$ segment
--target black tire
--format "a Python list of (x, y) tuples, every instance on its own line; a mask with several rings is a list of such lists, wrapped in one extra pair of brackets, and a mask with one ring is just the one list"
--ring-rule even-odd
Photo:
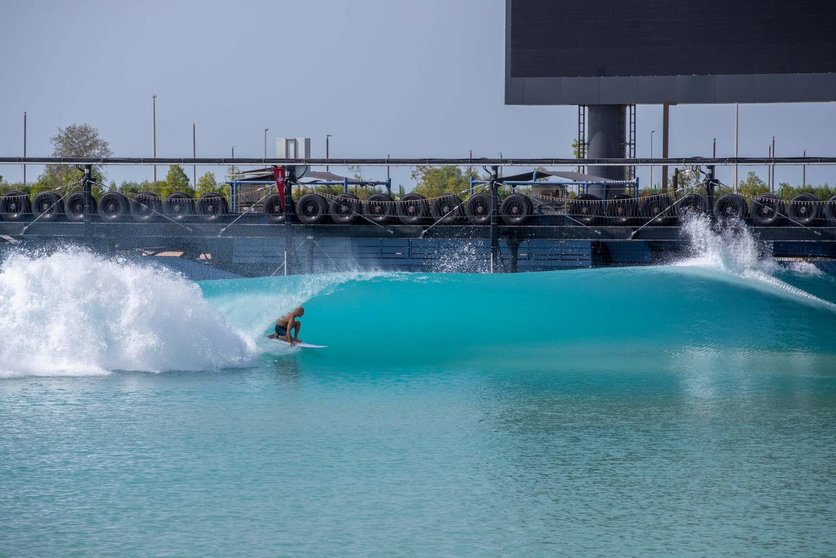
[(688, 193), (677, 203), (677, 214), (680, 216), (684, 216), (691, 213), (702, 214), (706, 212), (707, 203), (704, 197), (695, 193)]
[(747, 215), (747, 205), (744, 198), (736, 194), (728, 194), (719, 198), (715, 204), (713, 210), (715, 217), (721, 220), (738, 219), (745, 219)]
[(818, 217), (820, 201), (814, 195), (807, 193), (803, 193), (794, 197), (787, 205), (787, 215), (793, 220), (803, 225), (809, 225)]
[(591, 194), (581, 194), (571, 201), (568, 213), (577, 221), (585, 225), (594, 225), (603, 213), (603, 209), (600, 198)]
[(162, 203), (158, 195), (152, 192), (143, 192), (134, 196), (130, 208), (131, 214), (134, 221), (141, 222), (149, 222), (158, 218), (162, 212)]
[(296, 205), (296, 213), (300, 221), (304, 224), (317, 224), (324, 218), (327, 213), (327, 204), (325, 199), (320, 194), (310, 193), (304, 195)]
[(394, 204), (392, 199), (388, 194), (380, 193), (370, 195), (363, 205), (363, 211), (365, 216), (370, 220), (376, 223), (382, 224), (388, 222), (394, 212)]
[(460, 198), (453, 194), (447, 194), (433, 200), (430, 209), (431, 215), (439, 224), (449, 224), (454, 222), (464, 213), (462, 208), (463, 204)]
[(349, 224), (354, 222), (362, 210), (360, 201), (356, 195), (349, 193), (339, 194), (331, 203), (330, 208), (331, 219), (338, 224)]
[(621, 225), (627, 224), (630, 220), (636, 216), (637, 210), (636, 202), (633, 198), (626, 194), (618, 194), (607, 200), (605, 209), (608, 224)]
[(474, 225), (484, 225), (490, 223), (492, 202), (491, 201), (491, 195), (484, 193), (479, 193), (470, 197), (465, 204), (465, 214), (468, 221)]
[(751, 210), (751, 217), (754, 223), (761, 226), (766, 226), (773, 225), (781, 219), (781, 215), (785, 213), (783, 201), (773, 194), (763, 194), (758, 196), (753, 200)]
[(526, 196), (514, 193), (504, 198), (500, 207), (500, 212), (503, 222), (509, 225), (523, 225), (529, 217), (533, 214), (533, 205), (530, 199)]
[(189, 194), (182, 192), (175, 192), (168, 196), (165, 202), (165, 214), (175, 221), (182, 221), (195, 214), (195, 205), (194, 200)]
[[(76, 222), (84, 220), (84, 194), (81, 192), (74, 192), (65, 198), (64, 211), (68, 220)], [(97, 213), (97, 200), (90, 195), (89, 200), (91, 215)]]
[(402, 197), (397, 204), (397, 213), (400, 220), (403, 224), (410, 225), (415, 225), (420, 223), (427, 216), (429, 211), (428, 204), (425, 197), (416, 193), (409, 193)]
[(31, 203), (28, 195), (20, 191), (11, 191), (0, 197), (0, 213), (5, 221), (20, 221), (26, 218), (27, 215), (31, 214)]
[(671, 221), (676, 218), (676, 208), (671, 197), (665, 194), (660, 195), (654, 195), (644, 198), (641, 203), (639, 211), (642, 218), (649, 220), (652, 225), (661, 225)]
[(64, 203), (60, 196), (55, 192), (49, 191), (45, 191), (36, 195), (33, 202), (33, 214), (42, 221), (54, 221), (64, 214)]
[(226, 200), (220, 193), (214, 192), (209, 192), (204, 194), (197, 200), (196, 207), (196, 211), (200, 218), (208, 222), (215, 222), (228, 213), (228, 205)]
[(130, 213), (130, 202), (124, 195), (118, 192), (107, 192), (101, 196), (98, 205), (97, 211), (101, 220), (105, 222), (120, 222), (126, 219)]
[(280, 224), (285, 223), (286, 217), (284, 209), (282, 207), (281, 198), (279, 194), (273, 194), (268, 196), (264, 202), (263, 212), (268, 223), (275, 224)]
[(832, 226), (836, 226), (836, 195), (830, 197), (824, 207), (824, 216), (828, 224)]

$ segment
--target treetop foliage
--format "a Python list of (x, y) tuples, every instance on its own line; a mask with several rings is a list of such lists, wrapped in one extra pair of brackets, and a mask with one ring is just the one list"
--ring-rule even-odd
[[(53, 157), (61, 158), (76, 157), (105, 158), (112, 155), (108, 142), (101, 138), (97, 129), (87, 124), (72, 124), (64, 128), (58, 128), (56, 134), (50, 138), (53, 148)], [(65, 186), (80, 181), (83, 175), (83, 169), (61, 165), (48, 165), (46, 171), (47, 177), (40, 177), (37, 182), (42, 189), (50, 189)], [(94, 180), (99, 184), (104, 183), (104, 173), (101, 166), (94, 166)]]
[(460, 196), (470, 188), (470, 178), (479, 179), (478, 173), (471, 169), (464, 171), (458, 167), (433, 167), (421, 165), (412, 170), (411, 177), (419, 182), (414, 191), (428, 198), (435, 198), (447, 194), (455, 194)]

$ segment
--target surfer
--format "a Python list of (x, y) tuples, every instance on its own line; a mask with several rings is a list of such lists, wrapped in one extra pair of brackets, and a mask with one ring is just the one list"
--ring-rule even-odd
[(275, 338), (282, 338), (291, 345), (301, 342), (298, 336), (302, 325), (298, 318), (304, 315), (304, 308), (300, 306), (283, 316), (276, 321), (275, 330)]

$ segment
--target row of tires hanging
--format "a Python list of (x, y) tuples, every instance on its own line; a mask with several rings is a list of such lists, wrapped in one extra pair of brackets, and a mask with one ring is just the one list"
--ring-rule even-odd
[[(479, 225), (489, 224), (491, 216), (491, 196), (486, 193), (478, 193), (471, 196), (464, 202), (457, 196), (452, 194), (430, 199), (416, 193), (409, 193), (396, 202), (388, 194), (376, 193), (361, 201), (355, 194), (348, 193), (328, 197), (315, 193), (309, 193), (302, 196), (295, 205), (295, 213), (300, 222), (307, 224), (322, 223), (329, 219), (336, 224), (346, 224), (361, 220), (367, 220), (381, 224), (397, 220), (406, 225), (418, 225), (427, 220), (444, 224), (452, 224), (464, 218), (472, 224)], [(534, 206), (530, 198), (520, 194), (512, 194), (501, 200), (499, 215), (504, 224), (515, 225), (523, 224), (533, 213)], [(284, 216), (278, 199), (272, 200), (268, 199), (265, 203), (265, 213), (271, 222), (283, 222)]]
[[(219, 193), (206, 193), (195, 200), (189, 193), (177, 192), (170, 195), (164, 200), (152, 192), (142, 192), (130, 198), (119, 192), (106, 192), (97, 199), (91, 195), (87, 201), (92, 213), (97, 215), (102, 221), (113, 222), (125, 221), (131, 219), (138, 222), (145, 222), (165, 217), (176, 221), (184, 220), (196, 215), (206, 221), (212, 221), (229, 212), (226, 199)], [(70, 221), (82, 221), (85, 215), (85, 195), (81, 192), (75, 192), (63, 197), (52, 191), (39, 192), (32, 200), (25, 192), (13, 191), (0, 197), (0, 217), (7, 221), (18, 221), (28, 219), (33, 215), (42, 221), (53, 221), (64, 218)]]
[[(707, 198), (697, 193), (689, 193), (677, 199), (665, 194), (636, 198), (623, 194), (604, 200), (590, 194), (582, 194), (571, 200), (565, 200), (561, 205), (572, 219), (584, 225), (600, 224), (623, 225), (649, 221), (654, 224), (669, 224), (688, 212), (706, 213), (710, 209), (718, 219), (751, 218), (756, 225), (763, 226), (777, 225), (787, 221), (808, 225), (824, 220), (836, 227), (836, 195), (824, 203), (811, 194), (803, 193), (786, 202), (772, 194), (761, 194), (748, 204), (745, 198), (736, 194), (724, 195), (717, 200), (713, 208), (709, 208)], [(354, 194), (342, 194), (329, 200), (319, 194), (311, 193), (303, 196), (295, 206), (296, 215), (303, 224), (315, 224), (323, 222), (328, 218), (339, 224), (351, 223), (361, 216), (378, 223), (383, 223), (396, 218), (405, 224), (418, 224), (428, 218), (441, 223), (453, 223), (464, 218), (471, 224), (482, 225), (490, 223), (491, 197), (488, 193), (478, 193), (463, 201), (454, 194), (428, 200), (416, 193), (409, 193), (396, 203), (387, 194), (374, 194), (362, 203)], [(534, 213), (535, 207), (531, 197), (515, 193), (500, 200), (499, 217), (506, 225), (523, 225)], [(277, 196), (273, 203), (265, 205), (265, 212), (271, 222), (283, 222), (284, 218)], [(550, 208), (550, 203), (543, 203), (540, 208)]]
[[(662, 222), (676, 218), (690, 211), (704, 213), (711, 209), (715, 217), (722, 220), (750, 218), (755, 226), (768, 226), (789, 223), (805, 225), (814, 225), (825, 220), (830, 226), (836, 226), (836, 195), (825, 202), (808, 193), (798, 194), (789, 201), (785, 201), (773, 194), (766, 193), (757, 196), (748, 202), (744, 197), (737, 194), (726, 194), (716, 200), (713, 208), (709, 208), (705, 197), (695, 193), (688, 193), (675, 202), (669, 195), (658, 195), (647, 198), (642, 202), (641, 217)], [(611, 200), (606, 204), (618, 206), (619, 200)], [(614, 215), (617, 211), (611, 210), (607, 213)], [(622, 213), (629, 212), (622, 209)]]
[[(751, 219), (755, 225), (768, 226), (786, 222), (808, 225), (823, 221), (836, 227), (836, 195), (825, 202), (808, 193), (799, 194), (787, 202), (772, 194), (762, 194), (749, 201), (737, 194), (724, 195), (709, 209), (706, 196), (690, 193), (676, 199), (666, 194), (636, 198), (621, 194), (604, 201), (592, 194), (582, 194), (571, 200), (560, 200), (559, 209), (547, 199), (540, 207), (544, 214), (565, 213), (574, 221), (586, 225), (600, 224), (623, 225), (649, 221), (653, 224), (669, 224), (688, 212), (705, 213), (710, 209), (720, 219)], [(376, 193), (363, 200), (351, 193), (329, 196), (307, 192), (291, 208), (302, 224), (338, 223), (349, 224), (359, 220), (367, 220), (380, 224), (397, 220), (406, 225), (417, 225), (429, 221), (450, 224), (464, 220), (473, 225), (490, 224), (492, 197), (487, 193), (476, 193), (464, 201), (452, 194), (430, 199), (415, 193), (407, 194), (397, 201), (384, 193)], [(180, 221), (196, 217), (205, 221), (215, 221), (230, 212), (226, 198), (218, 192), (205, 193), (197, 199), (184, 192), (173, 193), (163, 200), (153, 192), (139, 193), (130, 198), (118, 192), (106, 192), (96, 199), (91, 196), (88, 201), (91, 211), (107, 222), (134, 221), (145, 222), (163, 218)], [(12, 191), (0, 197), (0, 217), (8, 221), (24, 220), (34, 215), (40, 220), (51, 221), (63, 218), (72, 221), (83, 221), (85, 208), (84, 194), (76, 191), (63, 198), (53, 191), (40, 192), (32, 199), (22, 191)], [(505, 225), (523, 225), (534, 215), (535, 207), (531, 197), (513, 192), (500, 201), (499, 217)], [(284, 223), (285, 215), (278, 193), (264, 199), (263, 213), (269, 223)]]

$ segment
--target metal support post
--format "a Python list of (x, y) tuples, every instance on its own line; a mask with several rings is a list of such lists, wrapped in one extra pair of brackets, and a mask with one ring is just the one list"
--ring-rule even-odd
[(497, 182), (498, 178), (499, 166), (493, 166), (491, 172), (491, 177), (490, 181), (491, 189), (491, 206), (490, 223), (491, 245), (491, 253), (490, 272), (495, 273), (498, 267), (499, 249), (499, 242), (498, 225), (497, 220), (499, 207), (498, 186)]
[(290, 275), (289, 264), (289, 250), (292, 244), (293, 235), (292, 234), (292, 189), (295, 182), (295, 168), (292, 166), (286, 167), (285, 192), (285, 239), (284, 262), (284, 269), (285, 275)]
[(92, 177), (92, 165), (85, 165), (84, 175), (82, 180), (83, 202), (83, 208), (85, 228), (85, 234), (88, 245), (90, 245), (92, 240), (91, 220), (92, 206), (92, 200), (91, 185), (93, 180)]
[[(667, 159), (669, 155), (669, 124), (670, 120), (669, 115), (669, 104), (665, 103), (663, 106), (663, 116), (662, 139), (662, 158)], [(662, 167), (662, 192), (668, 192), (668, 167), (664, 164)]]
[(513, 232), (514, 236), (506, 237), (506, 242), (508, 246), (511, 258), (510, 261), (510, 269), (511, 273), (517, 273), (518, 269), (518, 265), (519, 247), (521, 243), (519, 239), (515, 235), (517, 234)]
[(714, 200), (714, 191), (716, 183), (715, 174), (715, 166), (710, 164), (707, 168), (706, 184), (707, 198), (707, 211), (710, 213), (708, 214), (713, 216)]

